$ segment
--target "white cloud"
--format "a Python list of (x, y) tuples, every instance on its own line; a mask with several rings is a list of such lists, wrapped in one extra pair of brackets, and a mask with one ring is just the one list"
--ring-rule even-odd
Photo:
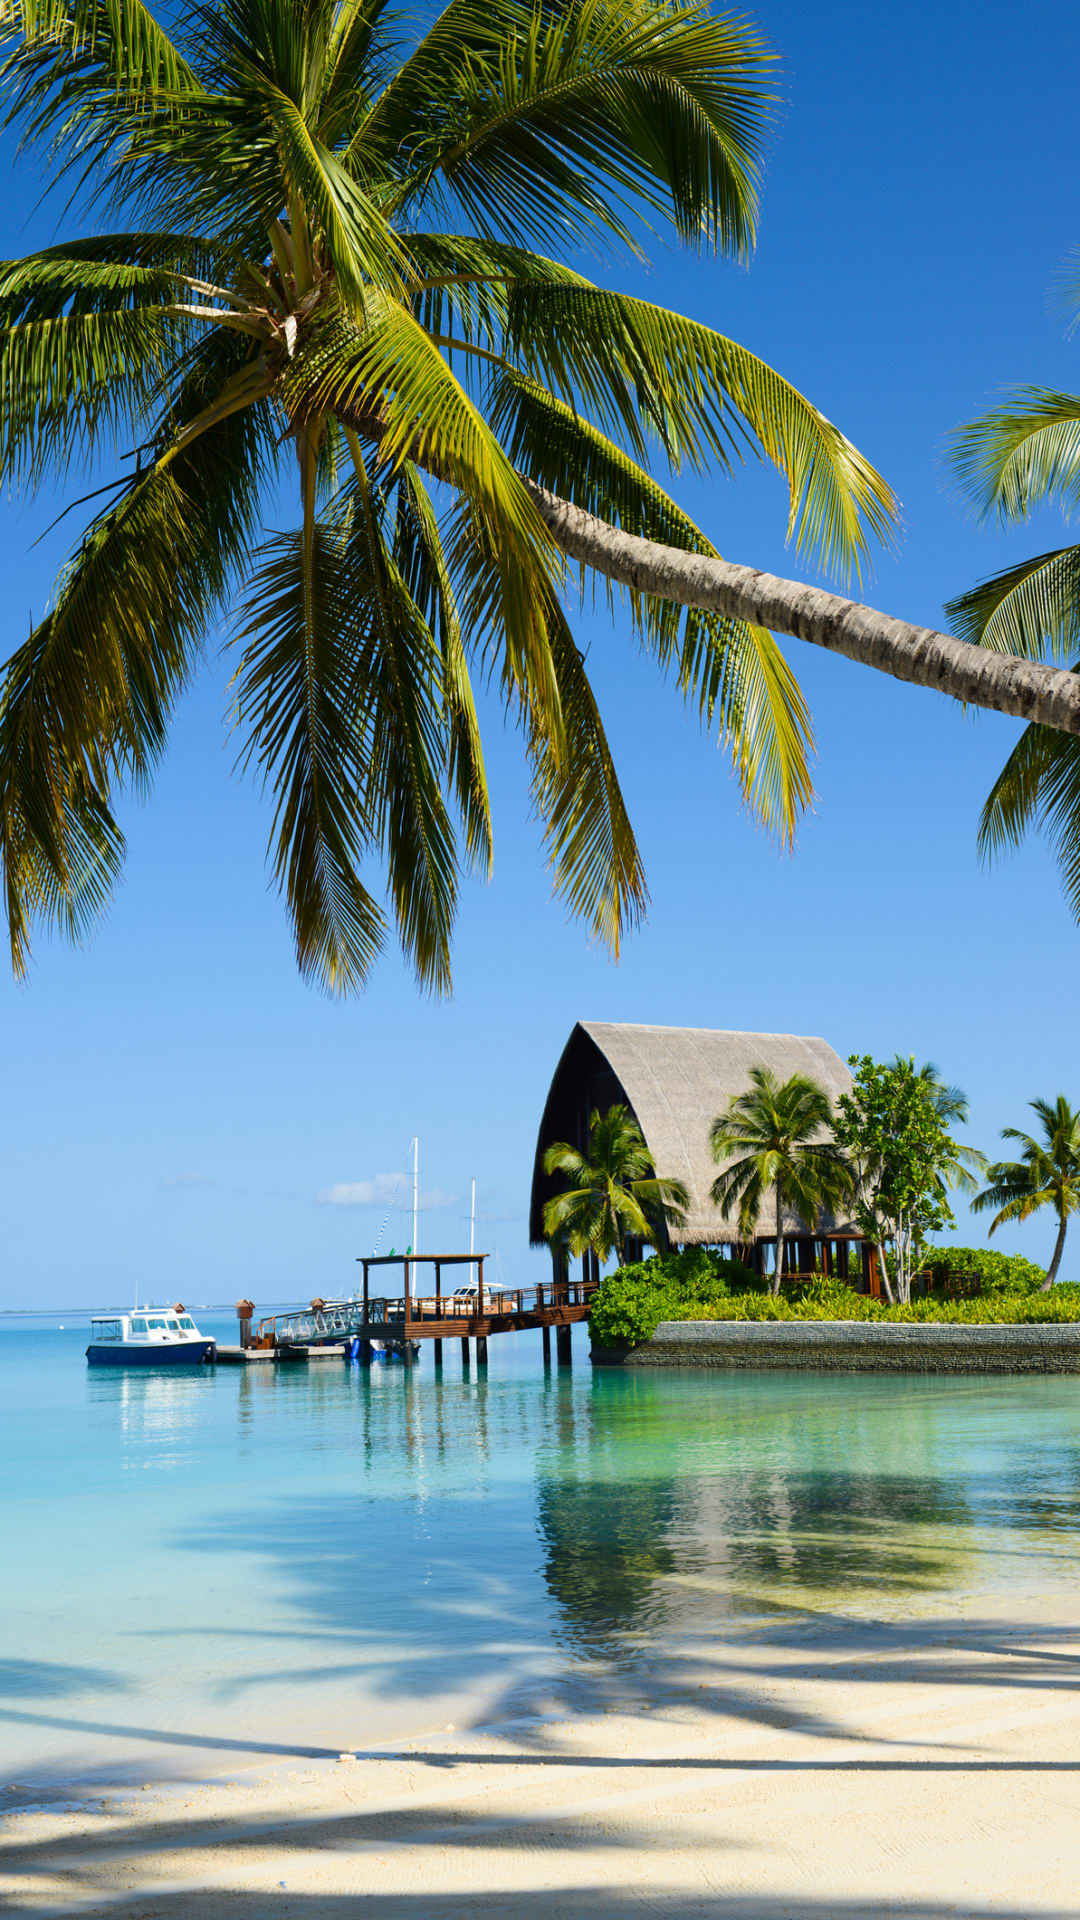
[(158, 1185), (165, 1189), (200, 1187), (216, 1187), (221, 1183), (215, 1178), (198, 1171), (188, 1171), (162, 1177)]
[[(336, 1182), (322, 1189), (318, 1196), (319, 1204), (348, 1207), (389, 1207), (396, 1193), (400, 1210), (407, 1211), (411, 1206), (411, 1184), (396, 1173), (377, 1173), (372, 1178), (355, 1182)], [(457, 1204), (457, 1196), (437, 1188), (421, 1191), (420, 1200), (421, 1209), (425, 1211), (450, 1207)]]

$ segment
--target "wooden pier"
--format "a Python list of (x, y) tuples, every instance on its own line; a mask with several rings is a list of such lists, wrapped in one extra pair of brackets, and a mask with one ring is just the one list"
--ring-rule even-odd
[[(570, 1278), (568, 1273), (528, 1288), (512, 1288), (484, 1283), (485, 1254), (367, 1256), (359, 1260), (363, 1273), (362, 1293), (354, 1299), (337, 1301), (314, 1299), (308, 1307), (264, 1318), (254, 1328), (247, 1351), (282, 1357), (303, 1348), (308, 1354), (324, 1347), (354, 1350), (361, 1364), (370, 1364), (372, 1339), (399, 1351), (406, 1364), (411, 1363), (413, 1342), (432, 1340), (436, 1363), (442, 1359), (442, 1342), (449, 1338), (461, 1339), (463, 1359), (468, 1359), (470, 1338), (474, 1341), (477, 1361), (487, 1360), (487, 1338), (503, 1333), (533, 1329), (542, 1331), (545, 1358), (550, 1354), (550, 1331), (555, 1328), (558, 1360), (570, 1360), (570, 1327), (586, 1318), (599, 1278), (590, 1268), (581, 1279)], [(371, 1270), (397, 1267), (402, 1273), (402, 1293), (396, 1296), (372, 1295)], [(443, 1283), (444, 1270), (463, 1268), (476, 1270), (477, 1282), (445, 1290)], [(434, 1291), (424, 1292), (416, 1285), (418, 1268), (434, 1269)]]

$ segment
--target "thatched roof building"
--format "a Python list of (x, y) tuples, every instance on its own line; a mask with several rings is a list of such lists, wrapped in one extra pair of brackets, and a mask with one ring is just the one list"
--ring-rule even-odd
[[(708, 1135), (712, 1122), (733, 1096), (745, 1090), (751, 1066), (767, 1066), (783, 1080), (798, 1071), (819, 1080), (834, 1099), (852, 1085), (848, 1067), (822, 1038), (701, 1029), (579, 1022), (570, 1034), (551, 1083), (538, 1136), (531, 1197), (530, 1237), (533, 1244), (543, 1244), (543, 1206), (560, 1185), (543, 1171), (543, 1153), (552, 1142), (566, 1140), (583, 1149), (587, 1144), (589, 1114), (623, 1102), (634, 1112), (660, 1176), (682, 1180), (690, 1192), (690, 1207), (685, 1226), (672, 1231), (671, 1239), (682, 1244), (735, 1244), (741, 1239), (735, 1217), (725, 1221), (708, 1197), (718, 1169), (709, 1152)], [(838, 1235), (853, 1232), (846, 1222), (824, 1222), (825, 1230)], [(791, 1218), (787, 1231), (796, 1235), (814, 1225)], [(771, 1221), (759, 1222), (759, 1237), (769, 1238)]]

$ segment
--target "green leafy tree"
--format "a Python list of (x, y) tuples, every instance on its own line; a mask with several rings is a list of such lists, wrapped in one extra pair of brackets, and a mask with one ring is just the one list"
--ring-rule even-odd
[(953, 1138), (949, 1124), (967, 1114), (966, 1097), (957, 1089), (946, 1086), (930, 1063), (917, 1070), (913, 1059), (897, 1056), (891, 1065), (853, 1054), (848, 1061), (854, 1072), (852, 1089), (837, 1100), (835, 1135), (855, 1174), (855, 1218), (862, 1232), (877, 1246), (888, 1299), (894, 1298), (885, 1245), (892, 1244), (897, 1299), (902, 1303), (910, 1301), (912, 1280), (926, 1235), (954, 1224), (947, 1193), (951, 1186), (973, 1186), (971, 1167), (980, 1157)]
[[(4, 11), (3, 111), (87, 220), (87, 235), (0, 266), (0, 472), (7, 485), (30, 490), (131, 447), (61, 574), (50, 610), (10, 659), (0, 694), (0, 854), (14, 967), (24, 970), (35, 919), (81, 933), (106, 901), (123, 857), (116, 794), (149, 780), (208, 633), (221, 628), (235, 653), (234, 712), (241, 753), (273, 805), (269, 862), (288, 905), (301, 972), (340, 992), (364, 982), (391, 917), (422, 983), (445, 989), (461, 864), (489, 868), (492, 829), (473, 681), (492, 681), (523, 739), (557, 892), (614, 949), (647, 899), (642, 866), (595, 698), (564, 610), (570, 546), (557, 529), (561, 507), (606, 527), (609, 560), (627, 528), (699, 558), (715, 551), (648, 469), (729, 467), (751, 443), (787, 477), (795, 544), (827, 563), (850, 564), (895, 513), (891, 491), (845, 437), (768, 365), (707, 326), (590, 282), (561, 258), (568, 245), (633, 251), (650, 223), (695, 248), (746, 259), (754, 241), (762, 144), (775, 92), (773, 55), (746, 21), (663, 0), (451, 0), (416, 45), (383, 0), (179, 0), (158, 19), (141, 0), (14, 0)], [(779, 648), (763, 624), (679, 605), (625, 581), (628, 625), (730, 750), (747, 800), (786, 839), (809, 796), (809, 714)], [(265, 535), (285, 488), (296, 492), (295, 529)]]
[(710, 1128), (709, 1143), (715, 1161), (728, 1163), (711, 1186), (711, 1199), (727, 1219), (737, 1206), (740, 1230), (748, 1240), (756, 1234), (768, 1195), (772, 1195), (775, 1223), (775, 1268), (771, 1291), (779, 1293), (783, 1267), (785, 1213), (794, 1212), (813, 1228), (823, 1207), (838, 1205), (851, 1189), (851, 1174), (845, 1154), (832, 1136), (833, 1110), (827, 1090), (808, 1076), (795, 1074), (783, 1082), (768, 1068), (751, 1068), (750, 1087), (732, 1099)]
[(603, 1262), (614, 1252), (619, 1265), (623, 1265), (625, 1240), (633, 1237), (653, 1246), (666, 1238), (666, 1226), (681, 1222), (688, 1204), (688, 1193), (681, 1181), (656, 1177), (654, 1162), (636, 1120), (625, 1105), (614, 1105), (605, 1112), (591, 1114), (587, 1156), (567, 1143), (554, 1143), (545, 1151), (544, 1171), (563, 1176), (568, 1189), (545, 1203), (544, 1228), (549, 1241), (567, 1246), (575, 1256), (592, 1249)]
[[(910, 1066), (927, 1100), (946, 1129), (967, 1123), (969, 1116), (968, 1096), (957, 1086), (944, 1082), (936, 1065), (927, 1061), (916, 1069), (913, 1057), (896, 1054), (893, 1063), (897, 1067)], [(985, 1173), (987, 1158), (978, 1150), (952, 1138), (952, 1155), (942, 1166), (942, 1176), (947, 1186), (974, 1192), (977, 1183), (976, 1176)]]
[(1074, 1111), (1062, 1094), (1052, 1103), (1038, 1099), (1029, 1103), (1041, 1126), (1041, 1140), (1014, 1128), (1003, 1128), (1001, 1138), (1017, 1143), (1021, 1150), (1018, 1160), (995, 1162), (987, 1168), (988, 1185), (971, 1203), (975, 1211), (997, 1210), (989, 1228), (990, 1235), (1007, 1222), (1024, 1221), (1045, 1208), (1053, 1209), (1059, 1224), (1051, 1261), (1041, 1290), (1051, 1289), (1059, 1271), (1069, 1217), (1080, 1210), (1080, 1114)]

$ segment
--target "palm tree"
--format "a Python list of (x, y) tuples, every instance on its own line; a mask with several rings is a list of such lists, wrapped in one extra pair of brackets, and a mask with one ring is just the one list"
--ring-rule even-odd
[(831, 1140), (821, 1137), (831, 1130), (834, 1115), (827, 1089), (808, 1076), (796, 1073), (783, 1082), (768, 1068), (751, 1068), (749, 1090), (733, 1097), (725, 1111), (714, 1120), (708, 1140), (715, 1161), (729, 1163), (711, 1186), (711, 1197), (726, 1219), (737, 1204), (740, 1229), (747, 1239), (755, 1234), (767, 1193), (772, 1189), (775, 1207), (775, 1269), (771, 1292), (779, 1293), (783, 1264), (785, 1211), (794, 1211), (813, 1227), (823, 1206), (836, 1204), (851, 1190), (852, 1177), (846, 1157)]
[(656, 1177), (654, 1162), (635, 1118), (625, 1105), (614, 1105), (602, 1114), (595, 1110), (590, 1117), (588, 1155), (566, 1143), (554, 1143), (544, 1152), (544, 1171), (564, 1176), (569, 1188), (546, 1203), (543, 1218), (547, 1239), (566, 1245), (575, 1256), (591, 1249), (605, 1262), (614, 1250), (619, 1265), (623, 1265), (625, 1240), (632, 1237), (654, 1246), (667, 1225), (681, 1222), (688, 1204), (687, 1190), (679, 1180)]
[(1080, 1210), (1080, 1113), (1074, 1112), (1062, 1094), (1054, 1103), (1038, 1099), (1029, 1103), (1041, 1123), (1042, 1140), (1013, 1128), (1003, 1129), (1001, 1138), (1019, 1143), (1020, 1159), (993, 1163), (987, 1168), (988, 1186), (971, 1203), (974, 1211), (998, 1209), (989, 1227), (990, 1235), (1005, 1222), (1023, 1221), (1044, 1208), (1052, 1208), (1058, 1220), (1058, 1230), (1051, 1261), (1041, 1290), (1050, 1290), (1056, 1278), (1064, 1248), (1068, 1218)]
[(627, 589), (726, 619), (758, 623), (914, 685), (931, 689), (970, 705), (1024, 719), (1070, 735), (1080, 735), (1080, 679), (1067, 670), (1014, 654), (1002, 656), (973, 649), (965, 632), (959, 637), (910, 623), (802, 581), (794, 581), (693, 550), (681, 550), (609, 524), (590, 510), (535, 487), (532, 494), (550, 532), (564, 554)]
[[(557, 255), (573, 244), (636, 250), (644, 225), (666, 222), (686, 244), (744, 259), (753, 245), (762, 141), (775, 92), (771, 52), (746, 22), (658, 0), (451, 0), (415, 46), (383, 0), (176, 0), (163, 25), (140, 0), (11, 0), (0, 85), (7, 122), (46, 147), (51, 174), (94, 219), (86, 236), (0, 266), (0, 468), (7, 483), (32, 488), (131, 447), (61, 575), (50, 611), (10, 659), (0, 696), (0, 849), (14, 967), (24, 970), (35, 918), (79, 934), (106, 901), (124, 854), (114, 803), (125, 783), (146, 784), (209, 632), (220, 628), (237, 652), (233, 689), (241, 756), (272, 798), (270, 862), (291, 916), (300, 970), (339, 992), (362, 983), (388, 932), (381, 891), (421, 982), (445, 988), (460, 865), (490, 866), (491, 818), (472, 682), (492, 680), (524, 740), (557, 891), (612, 948), (646, 900), (643, 870), (597, 706), (562, 606), (574, 544), (559, 532), (559, 513), (586, 515), (617, 545), (626, 527), (708, 565), (715, 549), (647, 471), (654, 452), (670, 467), (730, 466), (747, 439), (785, 473), (799, 550), (844, 567), (893, 524), (892, 492), (843, 435), (771, 368), (707, 326), (591, 283)], [(628, 623), (731, 750), (746, 798), (785, 839), (809, 797), (809, 714), (778, 646), (764, 626), (629, 585)], [(264, 534), (285, 485), (296, 488), (296, 530)], [(97, 232), (102, 203), (120, 230)]]
[[(1046, 503), (1058, 504), (1068, 519), (1080, 511), (1080, 396), (1028, 386), (1012, 390), (1000, 404), (958, 431), (950, 453), (957, 481), (980, 517), (1017, 525)], [(993, 653), (1068, 663), (1074, 682), (1080, 661), (1080, 546), (1073, 544), (1034, 556), (990, 577), (952, 601), (946, 610), (963, 638)], [(1032, 828), (1042, 832), (1057, 861), (1065, 894), (1075, 916), (1080, 919), (1080, 741), (1071, 733), (1032, 723), (1023, 733), (983, 806), (978, 843), (985, 858), (993, 858), (1020, 844)], [(1080, 319), (1080, 253), (1065, 293), (1076, 324)]]

